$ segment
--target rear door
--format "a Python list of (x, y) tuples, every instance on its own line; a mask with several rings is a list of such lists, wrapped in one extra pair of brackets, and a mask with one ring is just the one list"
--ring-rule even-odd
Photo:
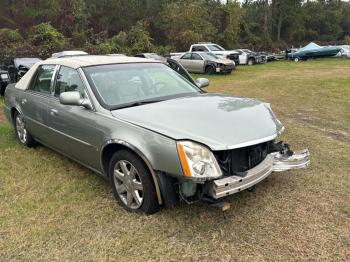
[(100, 145), (104, 139), (104, 133), (99, 129), (98, 116), (93, 109), (89, 109), (82, 106), (76, 106), (62, 105), (59, 101), (59, 95), (64, 92), (75, 91), (79, 91), (82, 98), (87, 99), (91, 102), (87, 91), (79, 71), (72, 68), (61, 66), (58, 70), (54, 87), (54, 96), (50, 101), (48, 107), (48, 123), (52, 131), (52, 144), (56, 149), (78, 161), (95, 169), (99, 170), (99, 151)]
[(51, 96), (51, 93), (56, 65), (42, 65), (38, 67), (38, 68), (30, 84), (28, 89), (22, 92), (19, 103), (21, 107), (24, 118), (26, 123), (26, 127), (31, 134), (38, 139), (44, 142), (49, 142), (48, 117), (47, 119), (48, 111), (48, 102)]

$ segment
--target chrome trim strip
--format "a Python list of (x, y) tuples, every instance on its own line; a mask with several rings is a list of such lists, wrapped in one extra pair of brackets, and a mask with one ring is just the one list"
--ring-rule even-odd
[(79, 139), (64, 133), (53, 128), (45, 125), (42, 123), (29, 117), (26, 118), (33, 122), (46, 128), (57, 133), (66, 137), (82, 144), (87, 146), (95, 148), (97, 150), (98, 148), (92, 145), (91, 144)]
[(223, 150), (240, 148), (249, 146), (257, 144), (262, 143), (273, 140), (283, 133), (283, 132), (285, 128), (283, 126), (276, 134), (258, 139), (254, 140), (252, 140), (245, 142), (229, 146), (226, 148), (216, 148), (212, 150)]
[(35, 138), (40, 144), (42, 144), (48, 148), (63, 155), (64, 156), (74, 161), (87, 168), (96, 173), (104, 178), (106, 178), (105, 177), (102, 172), (80, 161), (63, 152), (59, 150), (54, 147), (51, 146), (44, 142), (39, 139)]

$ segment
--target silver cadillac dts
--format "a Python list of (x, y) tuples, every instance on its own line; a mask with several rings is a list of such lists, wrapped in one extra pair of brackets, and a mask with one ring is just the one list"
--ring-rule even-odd
[(309, 163), (309, 151), (293, 152), (287, 144), (275, 141), (285, 128), (272, 112), (269, 104), (255, 100), (205, 92), (202, 88), (208, 85), (208, 80), (201, 78), (194, 81), (185, 69), (174, 60), (168, 60), (168, 64), (140, 58), (101, 56), (81, 56), (46, 60), (35, 64), (19, 82), (8, 87), (5, 94), (5, 114), (14, 127), (20, 144), (30, 147), (38, 143), (45, 145), (84, 165), (109, 180), (116, 198), (125, 209), (149, 214), (158, 211), (161, 206), (171, 207), (181, 200), (188, 203), (199, 200), (205, 200), (214, 203), (222, 203), (225, 197), (243, 190), (251, 188), (273, 172), (306, 167)]

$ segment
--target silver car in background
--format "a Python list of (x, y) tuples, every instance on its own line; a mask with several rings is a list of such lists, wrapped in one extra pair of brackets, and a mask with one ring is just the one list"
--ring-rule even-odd
[(205, 92), (200, 88), (208, 85), (208, 80), (202, 79), (193, 80), (183, 67), (172, 60), (168, 60), (168, 66), (158, 61), (133, 57), (89, 56), (82, 56), (45, 60), (34, 65), (18, 83), (9, 85), (5, 93), (4, 109), (6, 117), (14, 126), (18, 140), (22, 145), (30, 147), (39, 142), (78, 162), (104, 177), (110, 182), (117, 201), (128, 211), (151, 213), (157, 212), (162, 205), (168, 207), (174, 206), (179, 200), (189, 203), (200, 200), (216, 203), (227, 196), (252, 187), (267, 177), (273, 172), (306, 167), (309, 163), (309, 152), (306, 150), (299, 152), (290, 151), (289, 145), (275, 141), (283, 131), (284, 127), (274, 114), (269, 104), (253, 99), (243, 98)]
[(235, 65), (234, 61), (216, 56), (215, 54), (206, 52), (188, 52), (174, 59), (178, 61), (186, 70), (192, 73), (205, 73), (209, 74), (220, 73), (231, 73), (235, 69)]

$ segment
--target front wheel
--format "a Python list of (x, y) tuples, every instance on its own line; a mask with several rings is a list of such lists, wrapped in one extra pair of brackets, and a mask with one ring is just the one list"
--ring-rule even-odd
[(215, 73), (216, 71), (216, 69), (212, 66), (207, 66), (205, 69), (205, 73), (210, 74), (210, 75)]
[(248, 61), (248, 65), (251, 66), (254, 64), (254, 60), (253, 59), (249, 59)]
[(35, 145), (35, 141), (31, 134), (30, 134), (26, 128), (24, 118), (22, 114), (17, 111), (14, 114), (14, 124), (17, 138), (22, 145), (29, 147), (31, 147)]
[(296, 62), (299, 62), (299, 58), (295, 57), (297, 58), (294, 58), (295, 63)]
[(142, 160), (135, 154), (127, 150), (122, 150), (115, 153), (111, 159), (109, 169), (109, 173), (114, 195), (120, 205), (130, 212), (138, 212), (150, 214), (160, 211), (154, 184), (150, 172)]

